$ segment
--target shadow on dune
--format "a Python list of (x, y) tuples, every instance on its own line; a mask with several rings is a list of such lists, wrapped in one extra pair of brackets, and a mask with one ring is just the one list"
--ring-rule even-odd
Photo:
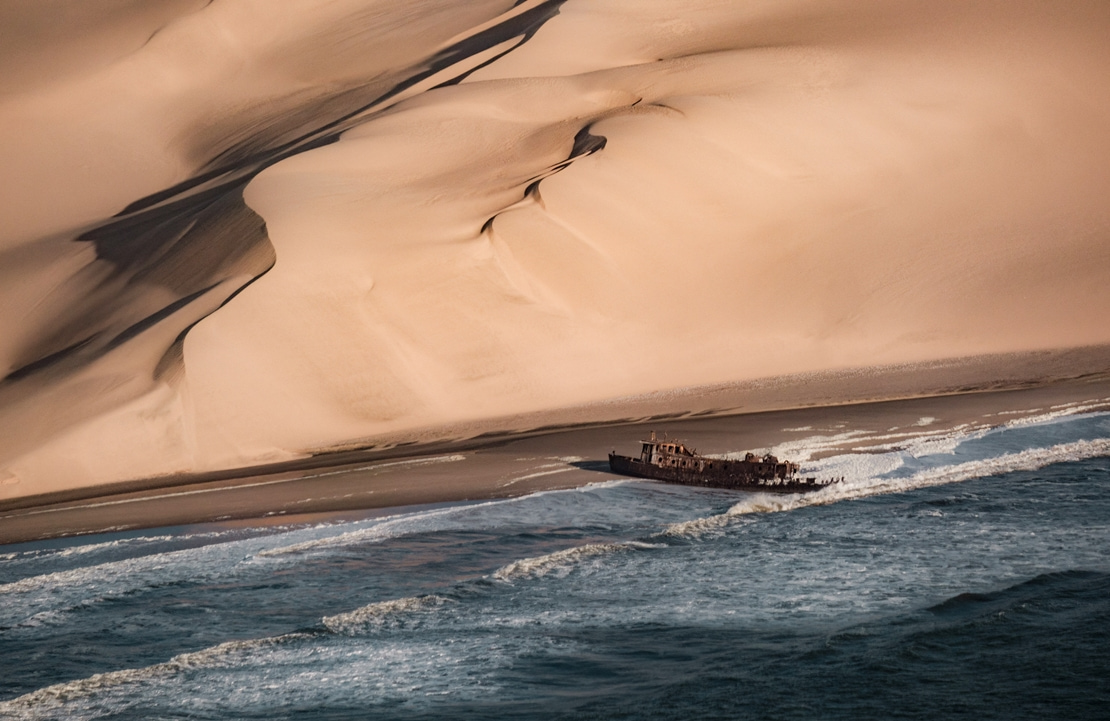
[[(565, 0), (545, 0), (470, 35), (413, 66), (397, 70), (383, 92), (382, 78), (368, 79), (366, 85), (329, 92), (290, 112), (275, 113), (206, 161), (197, 176), (133, 202), (113, 218), (80, 234), (74, 241), (93, 245), (96, 258), (68, 279), (68, 300), (24, 342), (16, 357), (15, 368), (0, 380), (0, 429), (4, 457), (15, 457), (74, 424), (148, 393), (156, 381), (171, 382), (181, 372), (183, 340), (187, 331), (267, 272), (277, 261), (262, 218), (247, 206), (242, 195), (247, 184), (265, 168), (300, 153), (338, 141), (341, 133), (368, 121), (405, 97), (406, 91), (452, 86), (526, 42), (558, 12)], [(62, 410), (43, 423), (27, 425), (25, 421), (45, 399), (64, 396)], [(604, 146), (587, 134), (577, 139), (570, 159)], [(474, 64), (467, 60), (507, 43), (507, 47)], [(136, 377), (135, 366), (143, 367), (143, 378)], [(428, 88), (415, 88), (425, 80), (433, 84)]]

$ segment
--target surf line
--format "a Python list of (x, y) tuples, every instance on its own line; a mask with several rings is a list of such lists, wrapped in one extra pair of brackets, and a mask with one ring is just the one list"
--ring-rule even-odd
[(512, 485), (520, 481), (527, 480), (533, 478), (568, 472), (577, 469), (574, 467), (565, 467), (547, 471), (542, 471), (524, 475), (513, 479), (501, 485), (502, 488)]
[(214, 488), (185, 491), (133, 498), (99, 502), (74, 506), (34, 510), (6, 516), (0, 516), (0, 519), (88, 509), (209, 493), (212, 493), (288, 483), (324, 477), (404, 465), (419, 465), (463, 461), (466, 457), (460, 454), (448, 455), (378, 464), (289, 478), (272, 480)]

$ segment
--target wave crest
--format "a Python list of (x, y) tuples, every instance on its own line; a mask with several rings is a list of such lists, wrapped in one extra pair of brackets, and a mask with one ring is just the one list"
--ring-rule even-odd
[(1072, 462), (1110, 455), (1110, 439), (1096, 439), (1064, 443), (1045, 448), (1034, 448), (995, 457), (919, 471), (910, 476), (901, 478), (879, 477), (847, 478), (845, 482), (805, 494), (774, 496), (767, 494), (754, 494), (729, 508), (724, 513), (669, 525), (661, 534), (666, 536), (697, 537), (723, 529), (739, 517), (757, 513), (771, 513), (888, 493), (900, 492), (1014, 472), (1036, 470), (1055, 463)]
[(628, 550), (663, 548), (666, 544), (654, 544), (636, 541), (586, 544), (535, 557), (520, 559), (500, 568), (493, 574), (493, 578), (500, 581), (511, 582), (516, 579), (539, 578), (552, 574), (560, 578), (564, 577), (584, 561), (590, 559)]
[(108, 692), (118, 691), (130, 695), (123, 687), (142, 683), (199, 669), (232, 668), (240, 666), (246, 656), (250, 656), (259, 650), (311, 637), (308, 633), (291, 633), (275, 637), (230, 641), (197, 651), (180, 654), (165, 662), (145, 667), (106, 672), (68, 682), (52, 685), (0, 703), (0, 717), (26, 717), (29, 711), (37, 717), (48, 711), (66, 708), (68, 717), (74, 703)]
[(368, 631), (378, 630), (390, 624), (398, 621), (401, 616), (433, 610), (451, 601), (448, 599), (437, 595), (431, 594), (377, 602), (352, 611), (322, 618), (323, 625), (335, 634), (354, 635)]

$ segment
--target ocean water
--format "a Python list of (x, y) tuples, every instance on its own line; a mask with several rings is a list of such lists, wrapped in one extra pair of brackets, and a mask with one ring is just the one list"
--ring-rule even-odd
[[(811, 428), (778, 452), (807, 460), (808, 471), (847, 479), (837, 486), (800, 497), (681, 488), (599, 474), (591, 486), (505, 500), (396, 510), (392, 515), (283, 526), (192, 526), (0, 547), (0, 719), (416, 719), (421, 718), (774, 719), (1103, 719), (1110, 716), (1110, 415), (1075, 406), (1007, 422), (930, 431), (931, 419), (887, 433)], [(821, 453), (847, 439), (856, 442), (850, 452)]]

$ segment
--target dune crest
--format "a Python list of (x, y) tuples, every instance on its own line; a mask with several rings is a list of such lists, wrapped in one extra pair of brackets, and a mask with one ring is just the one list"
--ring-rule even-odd
[[(618, 396), (788, 374), (1110, 342), (1110, 163), (1110, 56), (1103, 50), (1110, 10), (1095, 1), (1047, 9), (1040, 3), (718, 2), (550, 1), (406, 4), (291, 1), (283, 14), (247, 1), (167, 5), (163, 16), (120, 9), (102, 18), (103, 40), (74, 48), (97, 63), (26, 61), (23, 79), (0, 87), (0, 120), (24, 141), (0, 146), (6, 184), (39, 167), (8, 201), (12, 219), (0, 239), (10, 313), (0, 340), (5, 379), (0, 383), (0, 469), (8, 497), (157, 474), (242, 466), (380, 436), (589, 403)], [(85, 124), (65, 116), (73, 108), (90, 108)], [(122, 55), (152, 26), (158, 28), (140, 47)]]

